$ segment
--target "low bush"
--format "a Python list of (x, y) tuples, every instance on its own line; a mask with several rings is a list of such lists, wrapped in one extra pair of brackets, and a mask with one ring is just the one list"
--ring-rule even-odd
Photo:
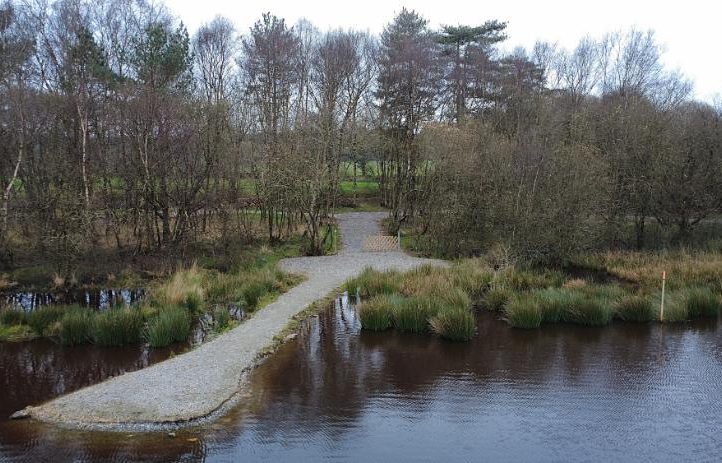
[(162, 347), (167, 346), (176, 342), (182, 342), (188, 339), (191, 329), (191, 316), (186, 308), (176, 306), (161, 309), (155, 318), (149, 320), (145, 330), (145, 338), (151, 347)]

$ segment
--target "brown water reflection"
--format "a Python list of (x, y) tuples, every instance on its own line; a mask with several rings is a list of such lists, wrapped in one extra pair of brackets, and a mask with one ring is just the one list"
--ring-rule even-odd
[(253, 374), (253, 398), (218, 421), (179, 433), (173, 440), (163, 434), (139, 435), (58, 431), (31, 423), (2, 423), (0, 429), (0, 450), (6, 457), (32, 459), (53, 455), (55, 459), (90, 460), (122, 459), (208, 461), (317, 461), (321, 459), (364, 461), (563, 461), (716, 461), (722, 450), (722, 339), (718, 320), (675, 326), (620, 324), (604, 328), (558, 326), (532, 331), (515, 330), (485, 313), (479, 317), (477, 336), (468, 344), (455, 344), (424, 336), (360, 332), (353, 310), (339, 307), (307, 324), (298, 340), (284, 346)]

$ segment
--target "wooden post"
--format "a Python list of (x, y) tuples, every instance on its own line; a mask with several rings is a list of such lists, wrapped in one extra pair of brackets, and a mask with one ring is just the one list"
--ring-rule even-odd
[(400, 227), (397, 232), (397, 237), (399, 250), (403, 249), (402, 248), (401, 243), (401, 234)]
[(662, 278), (662, 292), (661, 296), (660, 317), (660, 321), (663, 322), (664, 320), (664, 307), (665, 291), (666, 275), (666, 271), (663, 271)]

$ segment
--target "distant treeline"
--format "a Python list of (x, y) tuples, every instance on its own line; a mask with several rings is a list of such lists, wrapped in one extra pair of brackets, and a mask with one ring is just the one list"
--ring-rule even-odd
[(645, 245), (645, 228), (651, 221), (669, 231), (670, 242), (682, 244), (696, 225), (719, 210), (722, 199), (721, 109), (690, 100), (690, 83), (663, 68), (653, 33), (632, 30), (595, 40), (585, 37), (572, 52), (541, 42), (531, 50), (499, 51), (498, 44), (506, 39), (504, 23), (492, 20), (476, 26), (446, 26), (434, 31), (416, 12), (402, 9), (378, 37), (363, 32), (338, 30), (322, 33), (304, 20), (293, 26), (268, 13), (243, 34), (234, 29), (232, 20), (218, 17), (191, 35), (163, 4), (138, 0), (70, 0), (27, 2), (6, 1), (0, 5), (0, 258), (8, 266), (18, 250), (33, 250), (67, 262), (100, 246), (134, 254), (177, 246), (204, 238), (244, 234), (261, 227), (269, 241), (280, 240), (304, 226), (309, 254), (322, 252), (325, 220), (339, 203), (341, 165), (376, 163), (381, 203), (392, 210), (392, 229), (411, 222), (435, 251), (446, 255), (471, 254), (499, 244), (517, 256), (542, 261), (556, 260), (592, 246)]

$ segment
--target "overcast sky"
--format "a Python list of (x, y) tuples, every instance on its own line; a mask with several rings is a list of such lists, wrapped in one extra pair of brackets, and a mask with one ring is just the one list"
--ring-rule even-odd
[(658, 41), (665, 47), (664, 61), (669, 69), (679, 69), (694, 82), (696, 97), (709, 101), (722, 94), (722, 9), (717, 0), (689, 0), (683, 1), (653, 0), (608, 0), (593, 2), (558, 0), (504, 0), (490, 1), (468, 0), (362, 0), (358, 1), (240, 0), (164, 0), (170, 8), (187, 26), (192, 34), (200, 25), (220, 15), (230, 18), (244, 35), (263, 12), (269, 11), (293, 25), (299, 18), (306, 18), (322, 30), (337, 28), (354, 28), (378, 33), (403, 6), (416, 10), (429, 20), (434, 29), (441, 24), (479, 24), (489, 19), (507, 20), (509, 40), (505, 46), (510, 48), (519, 45), (529, 48), (539, 39), (557, 43), (568, 48), (573, 48), (579, 39), (588, 34), (597, 39), (608, 32), (633, 26), (643, 29), (655, 29)]

